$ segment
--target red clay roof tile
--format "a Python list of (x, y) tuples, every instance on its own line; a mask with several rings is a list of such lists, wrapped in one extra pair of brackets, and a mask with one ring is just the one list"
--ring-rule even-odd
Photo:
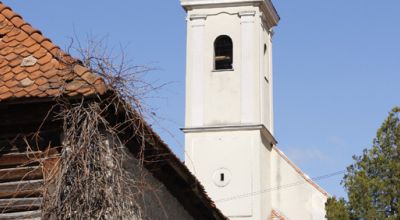
[(35, 87), (37, 88), (29, 92), (29, 96), (30, 95), (34, 97), (37, 96), (43, 92), (39, 90), (38, 91), (38, 87)]
[(12, 93), (16, 93), (22, 91), (23, 89), (24, 88), (13, 86), (15, 87), (10, 88), (10, 90)]
[(90, 73), (92, 72), (87, 72), (81, 76), (82, 78), (86, 80), (86, 81), (90, 83), (94, 83), (99, 77), (98, 77), (93, 74)]
[(36, 43), (32, 38), (28, 38), (26, 39), (21, 43), (25, 46), (28, 47), (29, 47)]
[(14, 74), (11, 72), (9, 72), (7, 73), (3, 75), (2, 74), (1, 81), (3, 81), (4, 82), (9, 80), (14, 77)]
[(46, 93), (51, 96), (55, 96), (59, 94), (60, 92), (60, 90), (58, 89), (49, 89), (45, 91), (47, 92)]
[(26, 72), (22, 72), (22, 73), (17, 74), (14, 78), (19, 81), (20, 81), (28, 77), (28, 74)]
[(52, 48), (50, 52), (53, 56), (58, 57), (60, 56), (60, 52), (61, 54), (62, 52), (58, 46), (54, 47), (53, 50)]
[(14, 37), (21, 33), (23, 33), (20, 29), (16, 28), (13, 28), (8, 34), (8, 35), (4, 37)]
[(16, 39), (12, 40), (12, 41), (8, 43), (8, 46), (15, 47), (20, 44), (19, 41), (18, 41)]
[(43, 92), (38, 95), (36, 96), (40, 98), (49, 97), (49, 95), (44, 92)]
[(30, 56), (31, 54), (29, 52), (25, 51), (20, 54), (20, 55), (25, 58), (26, 57)]
[(23, 25), (25, 24), (25, 23), (20, 16), (18, 16), (14, 17), (11, 21), (17, 28), (19, 28)]
[(37, 85), (41, 86), (48, 82), (48, 80), (46, 78), (42, 77), (39, 78), (35, 80), (35, 81)]
[(0, 94), (1, 94), (5, 93), (9, 91), (9, 88), (5, 86), (1, 86), (0, 89)]
[(52, 50), (55, 46), (52, 42), (48, 40), (44, 40), (41, 44), (43, 47), (49, 51), (51, 51), (51, 48)]
[(0, 55), (5, 56), (12, 52), (13, 52), (14, 48), (12, 47), (7, 47), (3, 48), (0, 52)]
[(33, 53), (38, 50), (40, 49), (41, 45), (39, 44), (35, 44), (30, 47), (28, 48), (27, 49), (28, 52)]
[(75, 65), (73, 69), (75, 73), (76, 73), (80, 76), (81, 76), (88, 71), (88, 69), (80, 65)]
[(34, 39), (37, 43), (41, 43), (44, 39), (44, 37), (39, 33), (34, 33), (31, 35), (32, 39)]
[(38, 68), (41, 67), (37, 64), (34, 65), (25, 67), (24, 69), (28, 72), (31, 73), (36, 71), (40, 69)]
[[(7, 35), (2, 38), (2, 42), (7, 43), (8, 43), (14, 40), (15, 38), (15, 36)], [(14, 32), (9, 32), (12, 33)]]
[(66, 90), (69, 91), (75, 91), (82, 87), (84, 83), (83, 81), (81, 81), (75, 80), (71, 82), (66, 84), (65, 87)]
[(5, 74), (11, 73), (12, 75), (11, 71), (11, 67), (7, 65), (8, 66), (5, 66), (0, 69), (0, 73), (2, 73), (2, 75), (7, 75)]
[[(8, 99), (27, 97), (52, 97), (60, 95), (63, 93), (69, 96), (82, 95), (86, 96), (97, 94), (104, 94), (107, 88), (103, 80), (88, 69), (84, 67), (76, 60), (61, 50), (48, 39), (43, 36), (40, 31), (34, 28), (23, 20), (22, 17), (12, 11), (11, 9), (0, 2), (0, 101), (4, 101)], [(68, 79), (68, 83), (64, 82)]]
[(46, 50), (42, 47), (40, 48), (35, 52), (33, 54), (34, 57), (38, 59), (39, 59), (44, 56), (46, 55), (47, 51), (48, 50)]
[(13, 80), (9, 80), (5, 82), (5, 85), (9, 88), (11, 88), (17, 85), (18, 84), (17, 81)]
[(26, 32), (21, 31), (18, 35), (17, 34), (15, 39), (20, 42), (24, 40), (29, 37), (28, 34), (24, 33)]
[(20, 67), (22, 66), (17, 66), (14, 68), (12, 68), (12, 72), (15, 74), (17, 74), (25, 70), (25, 68)]
[(5, 17), (1, 15), (0, 18), (0, 28), (2, 29), (8, 25), (6, 20), (5, 19), (4, 21)]
[(18, 57), (17, 54), (16, 54), (12, 52), (11, 52), (6, 55), (5, 56), (6, 60), (10, 61)]
[(10, 91), (7, 92), (0, 95), (0, 100), (5, 100), (13, 96), (13, 92), (12, 94)]
[(22, 60), (22, 59), (21, 57), (18, 57), (14, 58), (14, 59), (10, 61), (8, 65), (13, 68), (14, 68), (21, 64)]
[(34, 29), (31, 25), (27, 24), (26, 24), (22, 26), (21, 25), (21, 29), (25, 32), (30, 35), (36, 32), (40, 32), (38, 30)]
[(42, 75), (42, 72), (40, 70), (36, 70), (38, 71), (35, 71), (31, 73), (30, 72), (29, 78), (33, 80), (37, 79), (38, 78)]
[(44, 56), (39, 59), (38, 60), (37, 62), (39, 65), (43, 65), (50, 62), (53, 57), (51, 54), (47, 52), (45, 55), (46, 56)]
[(26, 91), (22, 90), (16, 93), (14, 93), (14, 96), (18, 98), (26, 96), (28, 93)]
[(6, 25), (2, 28), (0, 30), (0, 34), (3, 35), (4, 35), (10, 32), (14, 27), (8, 23), (6, 23)]
[(9, 7), (5, 7), (1, 12), (8, 20), (10, 20), (14, 17), (17, 16)]
[(47, 76), (47, 72), (53, 68), (55, 69), (53, 63), (49, 62), (46, 63), (40, 66), (40, 70), (44, 73), (44, 76), (48, 77), (52, 77), (51, 76)]
[(28, 49), (24, 46), (22, 45), (17, 45), (14, 49), (14, 51), (15, 53), (20, 54)]

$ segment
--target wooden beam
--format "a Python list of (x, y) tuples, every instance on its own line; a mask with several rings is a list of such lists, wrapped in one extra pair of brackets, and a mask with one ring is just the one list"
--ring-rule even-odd
[(31, 211), (40, 209), (42, 204), (42, 198), (38, 197), (36, 198), (16, 198), (4, 199), (0, 199), (0, 213), (12, 212), (23, 211)]
[(15, 220), (20, 219), (18, 220), (25, 219), (36, 220), (40, 220), (41, 218), (41, 210), (38, 210), (36, 211), (16, 212), (14, 213), (4, 213), (0, 214), (0, 219), (5, 220)]
[(43, 177), (43, 173), (41, 168), (37, 166), (32, 166), (34, 167), (21, 167), (4, 169), (0, 169), (0, 182), (7, 182), (14, 181), (29, 180), (42, 179)]
[(0, 183), (0, 198), (6, 198), (25, 197), (32, 197), (41, 196), (43, 189), (43, 180), (32, 180), (30, 181), (20, 181), (12, 182)]
[(35, 161), (36, 161), (40, 158), (42, 159), (46, 157), (57, 155), (58, 153), (59, 148), (54, 147), (45, 152), (41, 151), (21, 153), (9, 153), (0, 155), (0, 168), (3, 167), (13, 167), (23, 165), (28, 165)]

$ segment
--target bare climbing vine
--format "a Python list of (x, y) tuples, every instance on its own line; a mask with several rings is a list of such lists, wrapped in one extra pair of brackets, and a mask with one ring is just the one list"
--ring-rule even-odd
[[(77, 52), (81, 55), (82, 64), (104, 79), (108, 87), (109, 93), (105, 98), (95, 98), (91, 100), (83, 98), (79, 101), (71, 101), (61, 96), (56, 98), (58, 112), (56, 117), (63, 122), (62, 150), (60, 158), (55, 166), (47, 175), (42, 210), (42, 219), (143, 219), (142, 195), (146, 188), (152, 188), (146, 182), (142, 171), (134, 174), (126, 168), (126, 162), (131, 156), (124, 145), (133, 138), (137, 139), (137, 147), (139, 151), (138, 168), (143, 167), (143, 153), (146, 143), (146, 135), (143, 118), (149, 110), (142, 104), (142, 99), (146, 94), (155, 90), (163, 85), (156, 86), (141, 79), (141, 75), (151, 69), (147, 67), (128, 65), (122, 52), (119, 58), (109, 56), (101, 42), (90, 41), (85, 49), (78, 42)], [(123, 120), (110, 122), (110, 115), (116, 116), (122, 113)], [(128, 130), (132, 132), (127, 139), (120, 139), (121, 134)]]

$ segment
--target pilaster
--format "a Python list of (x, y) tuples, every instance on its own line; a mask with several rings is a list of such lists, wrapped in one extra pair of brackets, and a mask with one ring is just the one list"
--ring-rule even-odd
[(255, 74), (254, 76), (255, 68), (254, 62), (255, 58), (255, 48), (254, 43), (255, 35), (255, 19), (256, 11), (245, 11), (239, 13), (241, 21), (241, 65), (242, 66), (241, 73), (241, 123), (254, 123), (256, 120), (256, 105), (255, 101), (253, 97), (256, 97), (254, 86), (256, 83)]
[(191, 73), (191, 79), (190, 84), (191, 90), (191, 97), (192, 109), (190, 119), (190, 126), (202, 126), (204, 122), (204, 71), (204, 35), (205, 23), (207, 16), (205, 15), (192, 15), (190, 17), (192, 50), (191, 59), (192, 66)]

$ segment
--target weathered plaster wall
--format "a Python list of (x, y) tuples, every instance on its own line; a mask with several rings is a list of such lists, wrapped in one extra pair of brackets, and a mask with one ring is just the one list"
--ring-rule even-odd
[(131, 174), (135, 181), (138, 181), (138, 184), (141, 184), (140, 189), (137, 195), (142, 211), (142, 218), (152, 220), (189, 220), (194, 219), (184, 208), (179, 202), (168, 190), (162, 183), (152, 176), (152, 175), (149, 171), (139, 164), (138, 160), (130, 156), (125, 160), (125, 167)]
[[(263, 124), (272, 132), (273, 128), (272, 117), (272, 47), (269, 29), (262, 18), (263, 14), (258, 6), (246, 5), (237, 5), (228, 7), (199, 8), (188, 11), (187, 24), (187, 71), (186, 80), (186, 128), (193, 127), (238, 124)], [(227, 70), (214, 70), (214, 42), (217, 36), (226, 35), (232, 39), (233, 45), (233, 69)]]
[(285, 216), (289, 220), (295, 219), (308, 220), (321, 220), (325, 219), (325, 210), (324, 205), (327, 199), (325, 192), (316, 185), (296, 167), (288, 159), (279, 149), (271, 149), (271, 168), (273, 172), (271, 172), (271, 182), (272, 190), (270, 191), (272, 208)]

